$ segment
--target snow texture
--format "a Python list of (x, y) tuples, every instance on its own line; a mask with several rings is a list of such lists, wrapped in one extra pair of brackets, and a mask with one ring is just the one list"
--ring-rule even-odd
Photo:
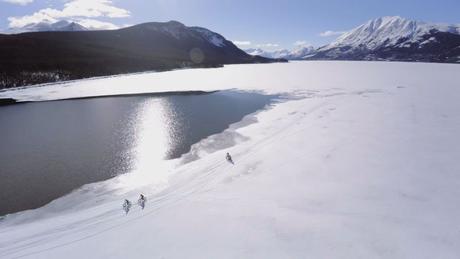
[[(149, 73), (80, 81), (2, 92), (0, 96), (18, 98), (22, 100), (46, 100), (81, 96), (180, 90), (212, 90), (236, 88), (240, 90), (282, 93), (288, 97), (263, 111), (250, 115), (224, 132), (207, 138), (194, 146), (194, 155), (200, 159), (168, 161), (169, 165), (155, 172), (126, 174), (100, 183), (90, 184), (39, 209), (9, 215), (0, 222), (0, 258), (7, 258), (315, 258), (432, 258), (455, 259), (460, 257), (460, 208), (457, 201), (460, 196), (460, 140), (459, 65), (383, 62), (326, 62), (322, 61), (251, 65), (233, 65), (212, 69), (193, 69), (159, 73)], [(134, 205), (126, 216), (122, 208), (123, 199), (135, 200), (142, 194), (149, 198), (144, 210)], [(234, 166), (225, 160), (226, 151), (233, 156)]]

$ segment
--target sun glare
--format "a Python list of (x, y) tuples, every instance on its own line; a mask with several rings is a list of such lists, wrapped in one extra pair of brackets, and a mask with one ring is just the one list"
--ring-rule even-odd
[(138, 115), (132, 120), (134, 132), (134, 142), (132, 153), (134, 158), (131, 173), (123, 175), (120, 184), (129, 189), (150, 184), (162, 184), (166, 183), (169, 173), (174, 161), (166, 160), (171, 143), (174, 141), (173, 131), (171, 129), (175, 114), (170, 107), (167, 99), (163, 98), (153, 98), (145, 100), (139, 107)]

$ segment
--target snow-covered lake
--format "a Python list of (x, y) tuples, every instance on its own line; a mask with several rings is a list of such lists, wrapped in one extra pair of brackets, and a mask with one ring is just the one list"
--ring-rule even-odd
[[(198, 69), (124, 76), (67, 83), (0, 93), (0, 97), (10, 97), (22, 100), (45, 100), (83, 96), (181, 90), (218, 90), (222, 89), (255, 90), (273, 94), (285, 93), (293, 98), (250, 116), (221, 133), (209, 137), (192, 146), (191, 155), (199, 159), (164, 170), (162, 181), (141, 173), (124, 175), (99, 183), (88, 185), (39, 209), (8, 216), (0, 224), (0, 258), (297, 258), (460, 258), (460, 208), (456, 199), (460, 196), (460, 139), (457, 134), (460, 130), (460, 66), (444, 64), (370, 62), (292, 62), (287, 64), (235, 65), (214, 69)], [(149, 198), (144, 211), (135, 205), (126, 216), (121, 208), (123, 199), (136, 200), (140, 192)], [(225, 152), (233, 154), (235, 165), (225, 162)]]

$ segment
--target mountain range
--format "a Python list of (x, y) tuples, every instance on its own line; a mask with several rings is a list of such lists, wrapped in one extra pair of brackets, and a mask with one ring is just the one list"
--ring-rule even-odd
[(438, 24), (414, 21), (397, 16), (387, 16), (369, 21), (343, 34), (332, 43), (316, 48), (310, 45), (301, 45), (292, 50), (284, 49), (270, 52), (259, 49), (248, 49), (243, 51), (221, 35), (201, 27), (189, 27), (177, 21), (161, 23), (155, 22), (141, 24), (116, 30), (108, 30), (92, 31), (77, 23), (68, 21), (46, 22), (31, 24), (17, 30), (17, 34), (0, 34), (0, 88), (12, 87), (65, 80), (154, 70), (159, 71), (185, 67), (214, 67), (226, 64), (282, 62), (289, 60), (373, 60), (460, 63), (460, 25)]
[(245, 50), (248, 54), (261, 56), (271, 58), (279, 58), (293, 60), (300, 60), (308, 58), (311, 55), (316, 53), (316, 48), (311, 45), (305, 45), (307, 44), (298, 46), (293, 50), (283, 49), (272, 51), (266, 51), (260, 48), (256, 48), (246, 49)]
[(295, 55), (300, 52), (296, 49), (292, 51), (285, 50), (270, 52), (260, 50), (256, 52), (253, 49), (245, 50), (249, 53), (257, 53), (262, 56), (291, 59), (324, 60), (378, 60), (401, 61), (445, 62), (454, 63), (460, 62), (460, 25), (439, 24), (422, 22), (409, 20), (398, 16), (387, 16), (369, 21), (343, 34), (333, 42), (329, 44), (315, 49), (309, 48), (306, 55)]
[(46, 21), (35, 23), (31, 23), (19, 28), (11, 29), (7, 33), (14, 34), (26, 32), (32, 32), (55, 31), (85, 31), (90, 30), (79, 23), (65, 20), (59, 20), (61, 21), (53, 22), (46, 22)]
[[(161, 71), (184, 67), (216, 67), (225, 64), (248, 63), (262, 63), (286, 61), (250, 55), (240, 49), (221, 35), (201, 27), (189, 27), (176, 21), (161, 23), (155, 22), (141, 24), (116, 30), (88, 31), (73, 23), (51, 24), (52, 30), (14, 34), (0, 34), (0, 88), (12, 87), (56, 81), (152, 70)], [(60, 31), (66, 28), (71, 31)]]

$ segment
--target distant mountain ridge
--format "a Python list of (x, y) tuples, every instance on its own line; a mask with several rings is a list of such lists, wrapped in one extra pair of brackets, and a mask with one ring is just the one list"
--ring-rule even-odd
[(268, 57), (275, 57), (293, 60), (371, 60), (406, 61), (440, 62), (460, 63), (460, 25), (429, 23), (409, 20), (398, 16), (386, 16), (369, 21), (343, 34), (333, 42), (327, 45), (317, 48), (311, 48), (304, 51), (298, 49), (293, 51), (288, 50), (266, 51), (259, 49), (251, 49), (245, 50), (249, 53)]
[(219, 34), (200, 27), (188, 27), (176, 21), (162, 23), (156, 22), (141, 24), (116, 30), (92, 31), (50, 31), (0, 35), (0, 88), (20, 86), (24, 85), (115, 74), (155, 70), (160, 71), (184, 67), (214, 67), (226, 64), (249, 63), (263, 63), (284, 61), (257, 56), (249, 55)]
[(428, 23), (409, 20), (398, 16), (386, 16), (369, 21), (343, 34), (334, 42), (320, 49), (323, 50), (344, 46), (359, 47), (364, 47), (368, 49), (375, 49), (384, 46), (396, 46), (403, 47), (409, 43), (414, 43), (420, 41), (424, 35), (432, 33), (432, 31), (445, 32), (456, 34), (460, 34), (460, 26), (456, 25), (440, 24)]
[(12, 29), (9, 30), (8, 33), (12, 33), (17, 34), (15, 33), (33, 32), (56, 31), (85, 31), (90, 30), (78, 23), (65, 20), (60, 20), (62, 21), (52, 22), (46, 22), (32, 23), (27, 25), (23, 27)]
[(456, 63), (460, 62), (460, 25), (437, 24), (421, 22), (409, 20), (398, 16), (388, 16), (369, 21), (345, 33), (332, 43), (317, 49), (315, 54), (307, 59), (315, 59), (350, 60), (374, 60), (407, 61), (442, 62)]
[(307, 58), (311, 55), (315, 53), (316, 49), (311, 45), (301, 45), (303, 46), (299, 46), (292, 50), (284, 49), (277, 50), (273, 51), (266, 51), (260, 48), (256, 48), (246, 49), (245, 50), (248, 54), (255, 55), (257, 55), (270, 58), (279, 58), (291, 60), (301, 60)]

